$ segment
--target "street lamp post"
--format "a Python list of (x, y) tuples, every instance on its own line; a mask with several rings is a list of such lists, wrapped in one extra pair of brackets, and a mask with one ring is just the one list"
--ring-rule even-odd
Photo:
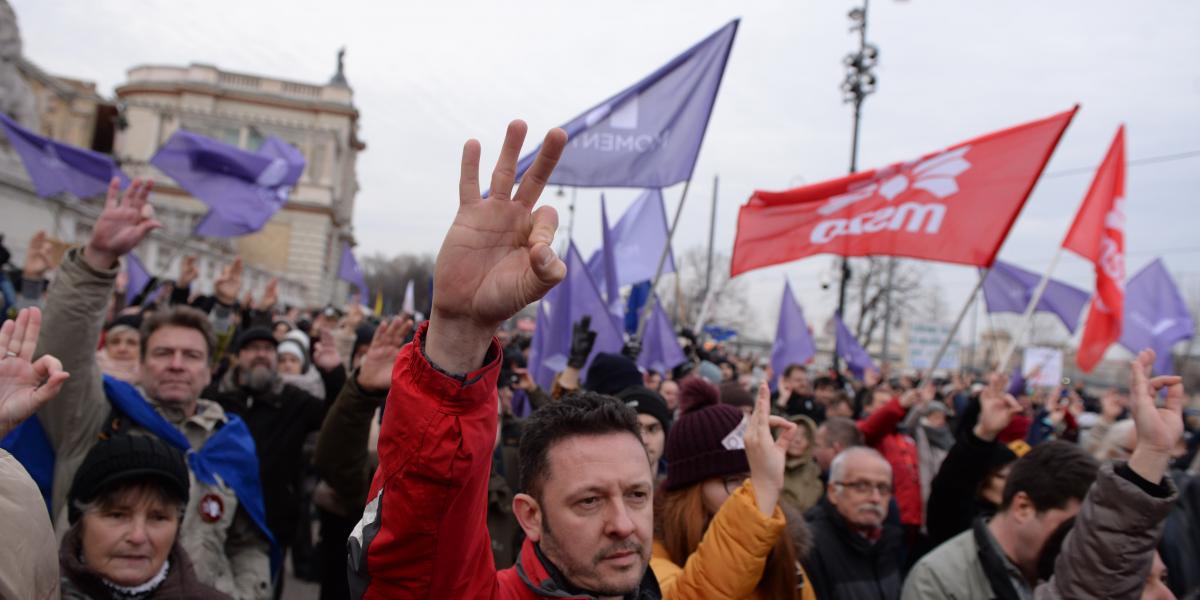
[[(877, 64), (879, 53), (878, 48), (866, 41), (868, 8), (869, 0), (863, 0), (862, 8), (853, 8), (848, 15), (851, 22), (850, 32), (858, 34), (859, 45), (858, 50), (847, 55), (843, 60), (848, 72), (841, 85), (845, 103), (853, 103), (852, 142), (849, 173), (857, 172), (858, 147), (862, 104), (866, 97), (876, 90), (876, 78), (872, 70)], [(841, 277), (838, 300), (838, 313), (844, 318), (846, 291), (851, 274), (848, 258), (844, 256), (841, 260)], [(840, 361), (835, 351), (833, 359), (835, 372), (839, 370)]]

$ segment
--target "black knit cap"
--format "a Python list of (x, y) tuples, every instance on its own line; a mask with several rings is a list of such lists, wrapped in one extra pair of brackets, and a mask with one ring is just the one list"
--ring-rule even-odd
[(127, 327), (136, 331), (140, 330), (142, 319), (141, 314), (120, 315), (112, 321), (105, 327), (105, 331), (110, 331), (115, 328), (120, 327)]
[(634, 361), (622, 355), (607, 353), (599, 353), (594, 357), (588, 370), (587, 378), (583, 388), (605, 395), (615, 396), (625, 389), (643, 384), (643, 378)]
[(155, 436), (123, 434), (99, 442), (89, 451), (76, 473), (68, 494), (69, 520), (73, 525), (81, 517), (78, 504), (90, 502), (120, 483), (152, 481), (162, 486), (169, 496), (176, 498), (183, 504), (187, 504), (190, 485), (188, 468), (182, 454)]
[(743, 431), (738, 432), (746, 418), (739, 408), (719, 402), (719, 391), (716, 386), (698, 377), (692, 376), (682, 382), (679, 394), (681, 413), (669, 433), (665, 448), (667, 468), (666, 490), (673, 491), (701, 482), (709, 478), (744, 473), (750, 470), (744, 447)]
[(634, 386), (624, 390), (616, 397), (639, 414), (650, 415), (659, 421), (665, 434), (669, 431), (672, 419), (672, 414), (661, 395), (654, 391), (643, 386)]
[(258, 341), (269, 341), (272, 345), (277, 347), (278, 341), (271, 330), (263, 327), (252, 327), (245, 330), (239, 334), (234, 345), (234, 352), (240, 351), (243, 347), (251, 342)]

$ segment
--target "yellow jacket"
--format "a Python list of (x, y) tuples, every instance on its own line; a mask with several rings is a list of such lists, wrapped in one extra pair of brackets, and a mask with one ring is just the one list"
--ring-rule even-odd
[[(748, 478), (721, 507), (710, 524), (695, 552), (690, 556), (682, 568), (674, 563), (659, 540), (655, 540), (650, 565), (657, 578), (665, 600), (762, 600), (755, 590), (761, 577), (768, 556), (781, 535), (785, 535), (786, 522), (782, 510), (777, 506), (772, 517), (766, 517), (759, 511), (751, 482)], [(803, 569), (797, 564), (803, 584), (801, 600), (815, 600), (815, 595)]]

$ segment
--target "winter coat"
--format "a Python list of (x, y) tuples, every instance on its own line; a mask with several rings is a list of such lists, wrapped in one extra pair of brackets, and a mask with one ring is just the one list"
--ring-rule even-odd
[[(81, 561), (80, 533), (78, 524), (67, 532), (58, 556), (58, 562), (61, 572), (62, 600), (118, 600), (122, 598), (104, 584), (98, 576)], [(167, 558), (169, 565), (165, 580), (144, 600), (228, 600), (229, 596), (199, 581), (196, 577), (193, 566), (185, 551), (177, 544), (171, 550)]]
[(0, 539), (5, 540), (0, 546), (0, 598), (39, 600), (57, 600), (60, 592), (57, 562), (58, 545), (39, 489), (21, 464), (8, 451), (0, 450)]
[(931, 548), (939, 545), (971, 527), (972, 522), (979, 516), (989, 517), (995, 513), (997, 507), (979, 497), (978, 492), (992, 467), (1007, 456), (1016, 459), (1008, 449), (997, 441), (985, 442), (968, 429), (951, 448), (930, 485), (927, 528)]
[(817, 598), (824, 600), (894, 600), (900, 597), (902, 577), (903, 533), (899, 526), (885, 522), (881, 537), (873, 543), (850, 529), (835, 507), (824, 497), (806, 516), (813, 539), (813, 547), (807, 559), (802, 561)]
[(1063, 598), (1098, 598), (1135, 600), (1139, 598), (1151, 569), (1156, 546), (1162, 534), (1166, 518), (1180, 494), (1169, 476), (1157, 483), (1147, 482), (1131, 470), (1126, 463), (1102, 465), (1097, 478), (1081, 507), (1072, 530), (1067, 536), (1055, 564), (1054, 575), (1049, 582), (1037, 587), (1036, 600), (1055, 600)]
[(897, 430), (908, 410), (900, 405), (898, 398), (894, 398), (867, 418), (857, 422), (858, 429), (862, 433), (865, 444), (879, 451), (890, 465), (893, 473), (894, 498), (899, 506), (901, 523), (907, 526), (921, 526), (923, 515), (919, 464), (916, 443), (911, 437)]
[(357, 518), (365, 504), (372, 470), (369, 461), (368, 444), (372, 421), (376, 411), (386, 397), (385, 393), (368, 392), (358, 385), (356, 371), (350, 376), (328, 411), (321, 426), (313, 459), (314, 466), (322, 480), (334, 493), (340, 507), (326, 507), (340, 514), (354, 514)]
[[(1123, 463), (1116, 465), (1103, 465), (1083, 504), (1055, 562), (1054, 574), (1050, 581), (1037, 586), (1033, 595), (1039, 600), (1075, 598), (1139, 599), (1150, 570), (1156, 545), (1166, 516), (1179, 494), (1169, 478), (1158, 484), (1151, 484), (1140, 478)], [(956, 536), (920, 560), (910, 572), (904, 588), (904, 600), (990, 598), (1014, 598), (1015, 585), (1010, 590), (996, 589), (996, 585), (1011, 584), (1012, 568), (1002, 556), (995, 556), (998, 546), (981, 552), (980, 539), (991, 539), (980, 519), (973, 528)]]
[[(724, 503), (713, 518), (696, 550), (682, 567), (673, 562), (666, 549), (659, 540), (655, 540), (650, 565), (658, 579), (665, 600), (737, 600), (762, 598), (756, 591), (769, 555), (781, 535), (785, 535), (786, 524), (783, 511), (777, 507), (771, 517), (763, 516), (757, 506), (752, 484), (748, 479)], [(806, 576), (802, 582), (802, 599), (815, 600)]]
[[(825, 485), (821, 478), (820, 466), (816, 463), (812, 454), (813, 445), (801, 456), (787, 458), (781, 499), (801, 514), (814, 506), (824, 493)], [(807, 429), (808, 439), (815, 440), (816, 425), (810, 418), (800, 415), (792, 418), (797, 425)]]
[[(380, 463), (368, 494), (369, 501), (348, 545), (351, 598), (516, 600), (588, 598), (569, 591), (563, 577), (544, 559), (533, 542), (526, 539), (515, 567), (496, 571), (486, 524), (489, 477), (497, 428), (497, 383), (503, 351), (494, 339), (481, 368), (460, 377), (447, 374), (429, 362), (422, 349), (429, 322), (420, 327), (412, 343), (405, 345), (396, 361), (379, 442)], [(650, 600), (661, 597), (653, 572), (647, 569), (635, 599)]]
[(1175, 470), (1170, 474), (1180, 494), (1179, 501), (1167, 517), (1163, 537), (1159, 544), (1159, 551), (1167, 570), (1168, 587), (1180, 598), (1185, 598), (1189, 594), (1200, 590), (1200, 516), (1200, 476), (1190, 475), (1183, 471)]
[[(70, 376), (57, 398), (37, 411), (38, 418), (56, 453), (52, 492), (52, 513), (56, 531), (61, 535), (68, 529), (66, 496), (79, 465), (110, 420), (113, 410), (105, 395), (100, 372), (95, 363), (95, 355), (107, 305), (119, 269), (97, 271), (83, 261), (79, 247), (68, 251), (48, 294), (36, 356), (50, 354), (59, 358)], [(271, 597), (269, 543), (245, 512), (231, 487), (201, 483), (192, 477), (189, 500), (180, 529), (179, 543), (195, 561), (199, 580), (239, 599)], [(202, 398), (198, 400), (195, 414), (189, 417), (176, 407), (162, 406), (147, 398), (156, 411), (184, 434), (193, 449), (198, 449), (229, 420), (219, 404)], [(202, 499), (205, 508), (220, 507), (215, 515), (203, 516)], [(148, 433), (132, 424), (129, 433)]]
[[(205, 396), (218, 402), (226, 412), (239, 415), (246, 423), (256, 447), (268, 527), (282, 547), (288, 547), (300, 521), (299, 486), (307, 462), (303, 451), (307, 437), (321, 428), (328, 404), (314, 396), (277, 378), (269, 390), (257, 393), (235, 383), (240, 370), (235, 366), (205, 392)], [(340, 366), (325, 378), (339, 390), (345, 378)]]

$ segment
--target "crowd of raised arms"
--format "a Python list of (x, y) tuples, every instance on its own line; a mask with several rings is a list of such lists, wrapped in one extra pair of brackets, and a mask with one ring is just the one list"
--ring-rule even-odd
[(159, 225), (147, 200), (152, 184), (138, 179), (122, 191), (115, 179), (89, 240), (55, 261), (36, 235), (23, 265), (3, 274), (17, 292), (5, 296), (0, 359), (0, 597), (20, 599), (279, 598), (295, 577), (319, 582), (321, 599), (865, 599), (1200, 598), (1200, 421), (1183, 415), (1187, 396), (1179, 377), (1154, 375), (1154, 352), (1143, 351), (1129, 364), (1127, 388), (1092, 395), (1082, 387), (1040, 388), (1004, 376), (813, 372), (799, 364), (773, 374), (758, 359), (692, 340), (688, 361), (667, 374), (638, 369), (634, 344), (620, 354), (594, 353), (588, 321), (577, 322), (566, 365), (548, 390), (535, 384), (527, 369), (529, 338), (501, 326), (564, 279), (568, 267), (552, 248), (559, 220), (554, 208), (535, 206), (567, 140), (563, 130), (551, 129), (518, 188), (513, 181), (527, 126), (511, 122), (484, 200), (479, 177), (480, 144), (472, 139), (463, 147), (458, 212), (437, 255), (431, 315), (418, 324), (410, 314), (382, 320), (354, 304), (303, 311), (279, 305), (274, 282), (259, 297), (243, 296), (240, 260), (220, 274), (211, 296), (192, 293), (196, 260), (185, 257), (181, 274), (157, 300), (126, 307), (118, 286), (119, 262)]

